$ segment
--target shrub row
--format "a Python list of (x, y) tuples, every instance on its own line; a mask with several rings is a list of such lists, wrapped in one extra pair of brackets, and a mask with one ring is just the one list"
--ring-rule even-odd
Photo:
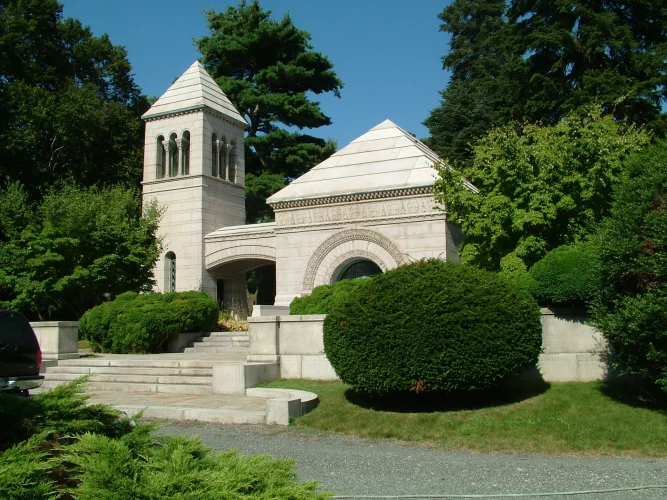
[(336, 307), (340, 301), (344, 301), (349, 294), (356, 288), (362, 285), (363, 279), (357, 279), (355, 280), (343, 280), (331, 285), (324, 285), (314, 288), (311, 294), (303, 297), (298, 297), (293, 300), (290, 305), (290, 315), (297, 315), (328, 314), (332, 308)]
[[(466, 265), (430, 260), (406, 265), (371, 278), (355, 281), (353, 285), (340, 283), (325, 291), (328, 297), (341, 297), (329, 302), (324, 326), (324, 346), (327, 357), (340, 378), (357, 389), (370, 393), (474, 390), (492, 387), (506, 379), (513, 377), (536, 364), (541, 348), (542, 339), (539, 307), (527, 291), (503, 276)], [(317, 296), (320, 291), (316, 289), (312, 296)]]
[(170, 334), (216, 330), (219, 311), (216, 301), (203, 292), (188, 292), (154, 293), (140, 294), (129, 292), (120, 295), (113, 301), (104, 303), (86, 312), (81, 319), (79, 326), (80, 334), (90, 342), (92, 349), (96, 352), (121, 353), (150, 353), (159, 352)]

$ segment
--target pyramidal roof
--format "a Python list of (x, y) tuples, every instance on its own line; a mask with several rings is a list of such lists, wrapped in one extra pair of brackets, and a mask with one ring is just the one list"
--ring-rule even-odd
[(240, 114), (231, 102), (218, 86), (199, 61), (195, 61), (168, 89), (151, 107), (142, 117), (144, 120), (180, 111), (207, 108), (222, 114), (243, 126), (247, 126), (247, 122)]
[(389, 120), (385, 120), (352, 142), (269, 198), (267, 202), (271, 204), (282, 202), (368, 192), (432, 186), (437, 175), (432, 165), (440, 160), (438, 156), (421, 142)]

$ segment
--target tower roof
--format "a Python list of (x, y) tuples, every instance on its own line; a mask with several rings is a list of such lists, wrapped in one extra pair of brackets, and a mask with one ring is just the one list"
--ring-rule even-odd
[(440, 160), (438, 156), (421, 142), (389, 120), (385, 120), (352, 142), (269, 198), (267, 202), (271, 204), (283, 202), (361, 193), (431, 186), (435, 180), (435, 172), (432, 165)]
[(231, 102), (204, 68), (200, 61), (195, 61), (168, 89), (151, 107), (141, 118), (148, 119), (184, 111), (207, 108), (221, 114), (245, 127), (247, 123)]

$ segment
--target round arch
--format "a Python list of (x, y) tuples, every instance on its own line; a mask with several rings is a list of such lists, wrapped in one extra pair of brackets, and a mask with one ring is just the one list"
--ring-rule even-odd
[(366, 259), (375, 263), (383, 272), (398, 266), (404, 262), (404, 257), (398, 246), (386, 236), (378, 232), (365, 229), (352, 229), (339, 232), (326, 239), (316, 250), (311, 257), (306, 267), (303, 282), (303, 293), (309, 293), (316, 286), (332, 283), (341, 269), (355, 259)]

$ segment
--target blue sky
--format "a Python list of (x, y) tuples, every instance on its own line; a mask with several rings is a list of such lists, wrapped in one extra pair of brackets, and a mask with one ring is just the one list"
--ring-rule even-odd
[[(330, 96), (315, 96), (321, 101), (323, 110), (332, 118), (333, 125), (310, 131), (311, 135), (336, 139), (340, 148), (370, 128), (388, 118), (420, 138), (427, 136), (427, 130), (421, 123), (439, 102), (438, 91), (444, 88), (448, 80), (448, 73), (442, 70), (441, 57), (447, 52), (447, 36), (439, 31), (440, 21), (437, 16), (449, 1), (423, 0), (411, 2), (394, 0), (261, 0), (261, 5), (279, 19), (288, 11), (296, 26), (311, 33), (313, 47), (330, 58), (338, 75), (345, 83), (341, 99)], [(219, 11), (239, 2), (200, 0), (117, 0), (113, 1), (87, 0), (63, 0), (65, 16), (77, 18), (97, 35), (108, 33), (113, 43), (125, 46), (134, 69), (135, 79), (146, 95), (158, 96), (200, 56), (191, 40), (207, 34), (203, 10), (212, 8)]]

